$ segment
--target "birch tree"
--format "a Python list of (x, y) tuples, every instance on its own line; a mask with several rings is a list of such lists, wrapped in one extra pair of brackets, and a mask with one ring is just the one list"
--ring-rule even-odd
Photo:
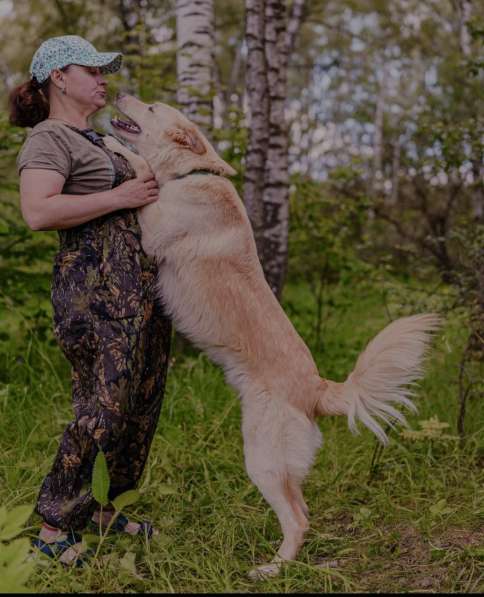
[(289, 207), (288, 148), (288, 134), (284, 111), (286, 98), (288, 49), (294, 47), (295, 36), (303, 18), (305, 2), (301, 0), (294, 0), (288, 21), (286, 3), (282, 0), (246, 0), (246, 36), (247, 50), (246, 89), (250, 115), (249, 142), (246, 157), (246, 166), (244, 188), (244, 200), (253, 228), (258, 252), (266, 278), (275, 295), (280, 299), (287, 269), (287, 254)]
[(178, 81), (177, 100), (182, 110), (187, 117), (199, 125), (208, 134), (212, 124), (212, 91), (214, 67), (214, 13), (213, 0), (176, 0), (177, 60), (177, 75)]

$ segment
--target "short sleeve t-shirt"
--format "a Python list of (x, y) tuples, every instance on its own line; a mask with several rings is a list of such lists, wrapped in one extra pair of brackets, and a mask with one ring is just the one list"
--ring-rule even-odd
[(31, 129), (17, 157), (17, 171), (19, 175), (24, 168), (53, 170), (65, 177), (65, 182), (62, 192), (66, 194), (86, 194), (104, 191), (112, 188), (115, 178), (115, 171), (111, 160), (105, 151), (62, 122), (55, 120), (44, 120)]

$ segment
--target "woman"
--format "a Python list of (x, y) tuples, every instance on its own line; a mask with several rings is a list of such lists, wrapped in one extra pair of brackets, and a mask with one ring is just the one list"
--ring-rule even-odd
[[(105, 74), (120, 69), (122, 57), (120, 53), (100, 53), (79, 35), (50, 38), (41, 45), (32, 58), (30, 80), (14, 89), (10, 96), (10, 121), (16, 125), (33, 127), (16, 159), (20, 180), (21, 211), (26, 222), (33, 230), (59, 230), (60, 247), (54, 262), (52, 290), (55, 335), (64, 353), (72, 365), (72, 393), (75, 418), (65, 429), (52, 469), (43, 482), (35, 509), (44, 519), (39, 535), (34, 544), (48, 555), (68, 564), (82, 562), (80, 532), (90, 520), (99, 522), (99, 515), (90, 487), (93, 463), (99, 448), (106, 454), (110, 476), (110, 499), (135, 486), (143, 471), (159, 415), (167, 370), (171, 328), (155, 297), (156, 263), (143, 252), (135, 209), (158, 199), (158, 187), (154, 177), (138, 179), (127, 161), (119, 154), (110, 152), (103, 144), (103, 136), (89, 127), (88, 117), (104, 107), (107, 101)], [(113, 525), (117, 530), (151, 536), (154, 528), (148, 523), (135, 524), (122, 516)], [(113, 513), (108, 510), (101, 523), (106, 525)]]

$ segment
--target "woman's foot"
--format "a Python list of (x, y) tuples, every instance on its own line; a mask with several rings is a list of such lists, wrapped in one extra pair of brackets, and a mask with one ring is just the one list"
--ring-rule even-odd
[(81, 536), (73, 531), (66, 532), (60, 529), (51, 526), (43, 522), (38, 538), (34, 539), (32, 545), (49, 557), (57, 560), (67, 566), (82, 566), (84, 562), (87, 552), (82, 542)]
[[(118, 514), (110, 528), (112, 530), (119, 532), (125, 532), (133, 536), (138, 535), (146, 536), (149, 540), (154, 536), (159, 534), (158, 530), (154, 528), (150, 522), (144, 520), (142, 523), (138, 523), (131, 521), (125, 516), (122, 514)], [(106, 529), (115, 514), (115, 510), (103, 510), (101, 528)], [(99, 527), (101, 512), (99, 511), (95, 511), (92, 517), (92, 521)]]

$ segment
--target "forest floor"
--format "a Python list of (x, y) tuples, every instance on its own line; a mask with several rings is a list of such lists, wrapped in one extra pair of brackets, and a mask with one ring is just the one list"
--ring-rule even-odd
[[(304, 487), (312, 525), (297, 561), (286, 565), (278, 578), (257, 582), (250, 581), (246, 573), (256, 564), (268, 561), (277, 549), (281, 535), (277, 519), (244, 472), (239, 403), (219, 369), (195, 351), (174, 354), (160, 421), (141, 486), (139, 501), (126, 511), (134, 520), (151, 519), (162, 532), (150, 543), (120, 535), (108, 536), (97, 557), (80, 569), (67, 569), (40, 556), (27, 585), (33, 592), (285, 592), (484, 592), (484, 401), (473, 398), (467, 406), (465, 444), (456, 437), (459, 363), (467, 332), (458, 313), (449, 317), (435, 340), (415, 401), (420, 412), (408, 416), (413, 435), (399, 429), (391, 432), (389, 446), (382, 450), (367, 429), (353, 437), (344, 418), (325, 418), (319, 422), (325, 441)], [(45, 295), (42, 303), (34, 297), (20, 306), (11, 305), (0, 329), (0, 504), (10, 509), (20, 504), (34, 504), (40, 483), (52, 463), (63, 428), (71, 419), (69, 367), (50, 333), (50, 307)], [(419, 292), (407, 284), (404, 301), (366, 283), (350, 288), (334, 287), (327, 292), (320, 342), (316, 341), (311, 325), (311, 296), (300, 286), (290, 285), (285, 294), (285, 309), (312, 350), (322, 375), (340, 382), (349, 373), (365, 344), (393, 317), (421, 309)], [(30, 538), (38, 531), (39, 517), (33, 515), (23, 535)]]

